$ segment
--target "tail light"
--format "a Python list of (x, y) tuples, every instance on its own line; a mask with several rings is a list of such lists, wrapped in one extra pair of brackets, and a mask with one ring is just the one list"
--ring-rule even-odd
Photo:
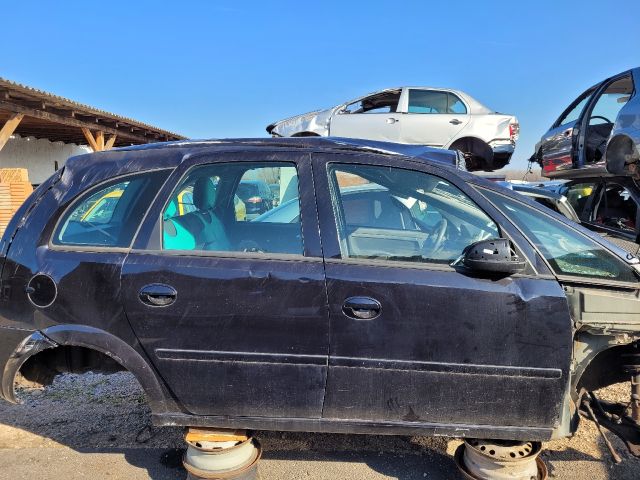
[(510, 139), (514, 141), (518, 139), (519, 133), (519, 123), (513, 123), (509, 124), (509, 133)]
[(257, 204), (255, 203), (260, 203), (262, 202), (262, 198), (258, 196), (254, 196), (247, 199), (247, 202), (250, 203)]

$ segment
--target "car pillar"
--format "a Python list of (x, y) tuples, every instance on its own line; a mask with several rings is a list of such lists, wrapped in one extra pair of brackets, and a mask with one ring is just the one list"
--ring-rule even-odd
[(187, 448), (183, 458), (183, 464), (188, 473), (188, 480), (207, 479), (246, 480), (255, 480), (257, 476), (257, 467), (262, 451), (260, 444), (245, 430), (236, 430), (205, 428), (195, 428), (189, 427), (184, 435)]

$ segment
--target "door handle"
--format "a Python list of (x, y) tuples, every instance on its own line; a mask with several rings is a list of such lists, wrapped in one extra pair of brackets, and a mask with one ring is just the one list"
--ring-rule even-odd
[(379, 316), (381, 312), (381, 304), (375, 299), (367, 297), (351, 297), (346, 299), (343, 305), (342, 310), (345, 315), (356, 320), (371, 320)]
[(387, 118), (386, 121), (387, 124), (394, 124), (399, 122), (401, 120), (391, 117), (389, 118)]
[(448, 122), (454, 125), (458, 125), (462, 123), (463, 123), (463, 122), (457, 119), (453, 119)]
[(139, 298), (141, 302), (147, 305), (157, 307), (163, 307), (171, 305), (177, 298), (177, 291), (171, 286), (163, 284), (151, 284), (143, 287), (139, 293)]

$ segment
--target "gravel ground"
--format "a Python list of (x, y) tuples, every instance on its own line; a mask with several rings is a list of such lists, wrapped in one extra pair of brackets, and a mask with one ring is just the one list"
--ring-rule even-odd
[[(142, 392), (134, 378), (128, 373), (105, 375), (88, 373), (83, 375), (64, 375), (57, 377), (52, 385), (45, 388), (20, 388), (19, 395), (24, 404), (15, 406), (0, 401), (0, 478), (57, 479), (73, 480), (77, 478), (184, 479), (185, 475), (180, 466), (183, 430), (179, 428), (156, 428), (150, 425), (149, 411)], [(260, 469), (261, 479), (403, 479), (447, 479), (460, 478), (451, 457), (460, 440), (442, 438), (346, 435), (273, 432), (258, 432), (264, 451)], [(562, 480), (636, 479), (640, 477), (640, 460), (630, 457), (622, 443), (612, 435), (608, 435), (624, 461), (619, 465), (613, 464), (592, 422), (583, 421), (577, 435), (572, 438), (546, 443), (543, 457), (550, 471), (550, 477)], [(601, 399), (627, 399), (629, 385), (619, 384), (600, 391)]]

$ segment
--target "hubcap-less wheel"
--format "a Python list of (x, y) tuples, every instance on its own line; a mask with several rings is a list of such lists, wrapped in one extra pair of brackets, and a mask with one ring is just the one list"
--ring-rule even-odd
[(456, 463), (468, 479), (477, 480), (543, 480), (547, 478), (546, 466), (539, 458), (541, 447), (541, 442), (526, 442), (495, 440), (483, 440), (469, 439), (456, 450)]

